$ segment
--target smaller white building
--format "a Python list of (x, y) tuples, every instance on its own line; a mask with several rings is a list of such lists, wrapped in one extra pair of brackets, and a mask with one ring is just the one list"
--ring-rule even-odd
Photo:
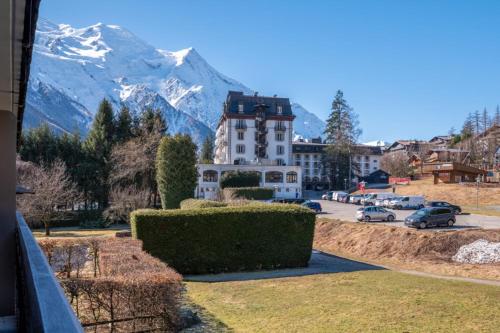
[(275, 198), (302, 198), (302, 174), (300, 166), (289, 166), (255, 165), (211, 164), (198, 164), (198, 185), (196, 189), (196, 197), (213, 200), (217, 198), (220, 187), (220, 181), (225, 172), (234, 171), (251, 171), (259, 173), (261, 177), (260, 187), (269, 188), (273, 189)]

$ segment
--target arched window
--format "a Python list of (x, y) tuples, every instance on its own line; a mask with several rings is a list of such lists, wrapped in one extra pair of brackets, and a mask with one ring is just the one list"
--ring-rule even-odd
[(203, 182), (217, 182), (218, 180), (218, 175), (217, 171), (213, 170), (207, 170), (203, 171)]
[(297, 183), (297, 173), (292, 171), (293, 172), (288, 172), (286, 175), (286, 182), (289, 183)]
[(282, 172), (274, 171), (270, 171), (265, 173), (265, 182), (268, 183), (282, 183), (283, 181), (283, 174)]

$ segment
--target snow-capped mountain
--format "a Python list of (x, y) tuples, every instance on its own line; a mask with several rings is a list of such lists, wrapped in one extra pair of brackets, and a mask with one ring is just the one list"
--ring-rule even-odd
[(380, 140), (375, 140), (377, 141), (372, 141), (364, 143), (362, 144), (364, 145), (378, 147), (386, 148), (390, 146), (392, 144), (386, 141)]
[[(128, 106), (134, 113), (146, 107), (160, 108), (165, 116), (170, 132), (175, 133), (179, 132), (191, 134), (198, 143), (213, 131), (217, 125), (228, 90), (242, 91), (247, 94), (254, 93), (251, 89), (236, 81), (220, 73), (211, 66), (192, 48), (172, 52), (158, 49), (150, 45), (122, 27), (111, 25), (98, 24), (79, 29), (63, 24), (57, 25), (39, 18), (34, 48), (25, 116), (25, 125), (35, 126), (42, 121), (46, 121), (59, 130), (68, 131), (79, 130), (85, 134), (101, 100), (107, 97), (117, 111), (122, 105)], [(306, 137), (313, 137), (321, 134), (325, 123), (299, 105), (294, 103), (293, 110), (297, 117), (293, 125), (297, 133)]]

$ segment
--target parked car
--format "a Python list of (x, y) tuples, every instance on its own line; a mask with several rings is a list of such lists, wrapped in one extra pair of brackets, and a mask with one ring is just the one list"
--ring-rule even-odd
[(395, 220), (396, 217), (394, 213), (382, 207), (372, 206), (363, 207), (358, 209), (356, 213), (356, 219), (359, 221), (365, 221), (367, 222), (377, 220), (383, 221), (387, 221), (391, 222)]
[(335, 201), (339, 201), (339, 195), (343, 195), (348, 193), (341, 191), (334, 191), (332, 196), (332, 200)]
[(316, 202), (308, 200), (301, 204), (301, 205), (310, 209), (316, 212), (316, 213), (320, 213), (322, 210), (322, 208), (319, 202)]
[(368, 193), (363, 196), (360, 201), (360, 204), (367, 206), (373, 205), (370, 203), (373, 197), (374, 199), (374, 194), (372, 193)]
[(349, 199), (349, 202), (353, 204), (358, 204), (359, 206), (361, 199), (365, 196), (361, 194), (357, 194), (355, 195), (351, 195)]
[(422, 196), (402, 196), (404, 197), (399, 197), (390, 201), (389, 206), (390, 208), (399, 209), (420, 209), (424, 207), (425, 201), (424, 197)]
[(329, 191), (325, 193), (324, 193), (321, 198), (323, 199), (321, 200), (332, 200), (333, 191)]
[(389, 192), (383, 192), (379, 193), (375, 193), (375, 197), (374, 200), (372, 199), (374, 205), (377, 206), (383, 206), (384, 204), (384, 200), (390, 200), (396, 197), (397, 197), (397, 195), (393, 193)]
[(337, 194), (336, 200), (339, 202), (344, 202), (345, 198), (349, 195), (347, 194), (349, 193), (341, 192)]
[(344, 203), (349, 203), (349, 202), (351, 195), (349, 194), (347, 194), (341, 198), (341, 202)]
[(383, 207), (389, 208), (388, 207), (390, 206), (390, 202), (393, 200), (398, 200), (402, 198), (403, 197), (398, 196), (394, 196), (396, 197), (390, 198), (383, 200)]
[(408, 226), (417, 228), (422, 229), (430, 227), (445, 226), (453, 226), (456, 221), (454, 212), (449, 208), (433, 207), (429, 207), (418, 210), (406, 218), (404, 223)]
[(424, 205), (427, 207), (439, 207), (450, 208), (454, 213), (455, 214), (461, 214), (462, 211), (460, 206), (456, 205), (453, 205), (447, 202), (443, 201), (429, 201)]

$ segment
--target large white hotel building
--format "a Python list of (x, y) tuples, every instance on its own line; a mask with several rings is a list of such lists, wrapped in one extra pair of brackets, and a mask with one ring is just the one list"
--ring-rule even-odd
[[(225, 172), (238, 170), (258, 172), (261, 176), (260, 186), (274, 188), (276, 197), (283, 198), (293, 198), (302, 197), (302, 190), (303, 186), (309, 189), (327, 188), (327, 181), (326, 176), (321, 167), (321, 156), (324, 146), (319, 139), (314, 142), (293, 142), (293, 124), (294, 118), (289, 99), (275, 96), (269, 97), (254, 95), (245, 95), (241, 92), (229, 91), (223, 107), (223, 112), (216, 131), (214, 164), (198, 164), (198, 171), (199, 175), (196, 196), (211, 199), (216, 197), (219, 187), (220, 178)], [(371, 147), (364, 150), (363, 156), (354, 156), (354, 159), (363, 159), (363, 170), (358, 176), (363, 176), (378, 169), (378, 160), (381, 154), (380, 148), (376, 151)]]

